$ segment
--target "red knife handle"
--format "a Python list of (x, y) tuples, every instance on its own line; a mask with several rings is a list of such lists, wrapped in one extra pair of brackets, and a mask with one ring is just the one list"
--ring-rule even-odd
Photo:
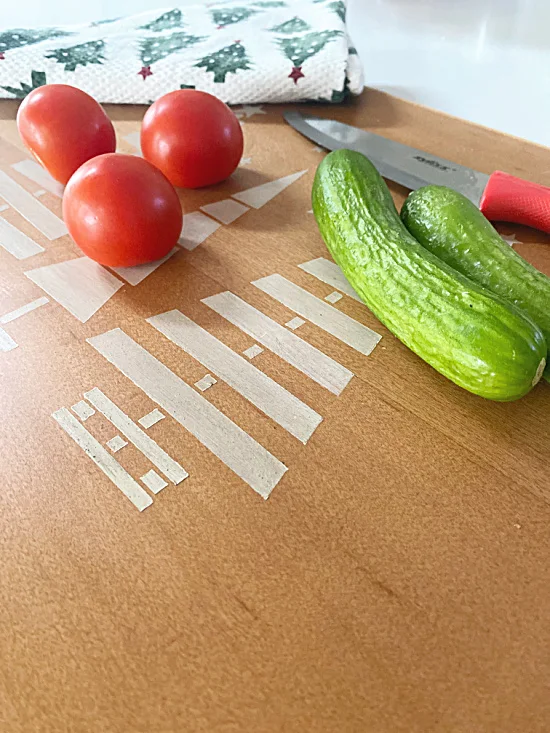
[(550, 188), (524, 180), (503, 172), (497, 171), (491, 175), (480, 202), (480, 210), (491, 221), (500, 221), (511, 222), (526, 225), (545, 232), (550, 233)]

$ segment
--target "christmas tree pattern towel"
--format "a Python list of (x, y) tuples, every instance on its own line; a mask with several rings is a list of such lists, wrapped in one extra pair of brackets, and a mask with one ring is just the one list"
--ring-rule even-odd
[(363, 87), (361, 64), (346, 30), (346, 8), (344, 0), (218, 0), (197, 5), (151, 11), (137, 15), (98, 21), (89, 25), (58, 28), (14, 29), (0, 32), (0, 97), (22, 98), (35, 88), (47, 83), (66, 83), (81, 88), (101, 102), (148, 104), (167, 92), (181, 88), (194, 88), (210, 92), (230, 104), (303, 101), (307, 100), (340, 102), (347, 94), (359, 94)]

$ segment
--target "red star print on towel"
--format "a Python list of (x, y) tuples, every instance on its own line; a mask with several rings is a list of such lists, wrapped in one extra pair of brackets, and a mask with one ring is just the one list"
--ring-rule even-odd
[(141, 75), (144, 81), (147, 77), (152, 75), (153, 73), (150, 68), (150, 66), (145, 66), (141, 68), (141, 70), (137, 74)]
[(289, 78), (293, 79), (294, 83), (297, 84), (298, 80), (306, 76), (302, 73), (302, 67), (300, 66), (298, 67), (294, 67), (288, 77)]

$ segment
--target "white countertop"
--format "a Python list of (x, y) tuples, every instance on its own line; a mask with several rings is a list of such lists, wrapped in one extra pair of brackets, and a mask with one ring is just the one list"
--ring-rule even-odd
[[(395, 95), (546, 145), (550, 143), (550, 0), (349, 0), (349, 27), (364, 64), (366, 83)], [(104, 0), (93, 5), (72, 0), (19, 0), (10, 4), (6, 1), (2, 9), (2, 28), (84, 22), (161, 7), (173, 7), (165, 0)], [(179, 0), (172, 5), (190, 4), (198, 0)]]
[(550, 147), (550, 0), (351, 0), (349, 7), (349, 25), (363, 62), (367, 84), (393, 94)]

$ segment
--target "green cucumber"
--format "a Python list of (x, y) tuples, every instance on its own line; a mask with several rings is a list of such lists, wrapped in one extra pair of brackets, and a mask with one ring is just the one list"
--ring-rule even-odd
[(366, 304), (394, 335), (434, 368), (463, 388), (486, 398), (502, 401), (517, 399), (528, 392), (538, 382), (544, 368), (547, 346), (541, 330), (527, 315), (454, 270), (419, 244), (403, 225), (387, 186), (373, 165), (361, 154), (347, 150), (339, 150), (327, 155), (317, 170), (312, 191), (313, 210), (321, 234), (328, 248), (350, 283)]
[[(423, 246), (450, 266), (475, 282), (515, 305), (529, 315), (542, 331), (550, 348), (550, 278), (529, 264), (507, 244), (475, 205), (463, 195), (451, 189), (438, 186), (427, 186), (411, 193), (405, 202), (401, 212), (401, 218), (408, 230)], [(550, 375), (550, 366), (548, 359), (544, 377), (548, 379)]]

